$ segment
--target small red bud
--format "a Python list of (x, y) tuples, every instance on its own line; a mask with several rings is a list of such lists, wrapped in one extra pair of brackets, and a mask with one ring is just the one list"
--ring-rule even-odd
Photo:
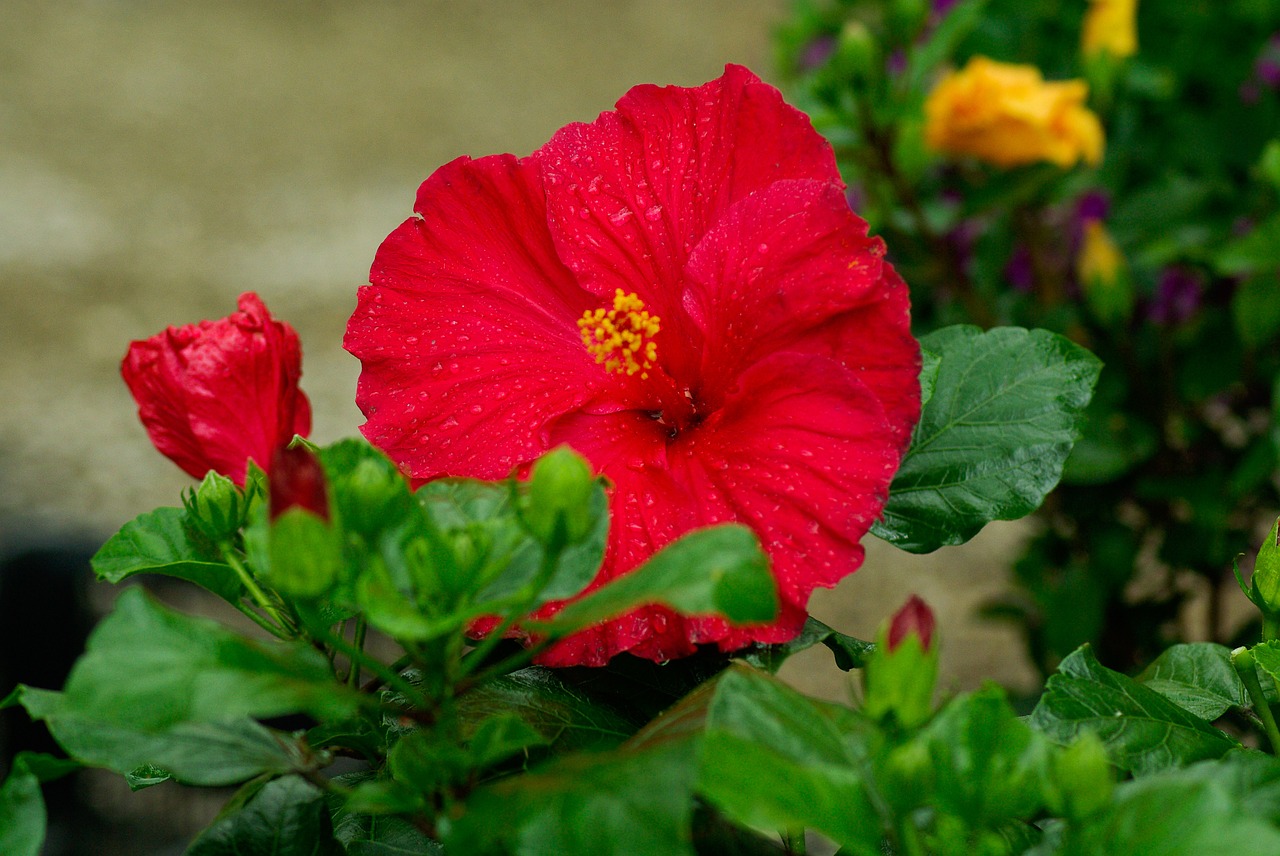
[(934, 614), (928, 605), (920, 598), (913, 594), (903, 606), (892, 617), (888, 633), (887, 642), (888, 651), (892, 653), (904, 639), (913, 633), (919, 637), (923, 650), (928, 651), (931, 645), (935, 622)]
[(326, 522), (330, 519), (325, 476), (319, 460), (310, 450), (303, 447), (292, 448), (280, 447), (274, 453), (268, 474), (269, 486), (269, 517), (272, 522), (290, 508), (299, 507), (311, 512)]

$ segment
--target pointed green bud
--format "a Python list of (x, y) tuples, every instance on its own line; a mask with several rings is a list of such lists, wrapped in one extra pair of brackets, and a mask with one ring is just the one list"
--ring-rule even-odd
[(1252, 593), (1251, 598), (1266, 617), (1273, 618), (1280, 614), (1280, 519), (1276, 520), (1258, 551), (1251, 583)]
[(1052, 780), (1045, 791), (1050, 810), (1070, 820), (1082, 819), (1096, 812), (1110, 801), (1115, 779), (1110, 760), (1102, 742), (1093, 732), (1085, 731), (1072, 743), (1053, 756), (1051, 767)]
[(522, 519), (529, 532), (545, 545), (557, 544), (562, 547), (578, 543), (584, 539), (590, 531), (591, 523), (588, 506), (595, 483), (595, 478), (587, 461), (567, 446), (562, 445), (547, 453), (534, 464), (527, 491), (522, 504)]
[(225, 541), (237, 532), (244, 523), (247, 506), (242, 493), (230, 479), (211, 470), (195, 489), (188, 488), (184, 493), (182, 500), (192, 524), (203, 534), (215, 542)]
[(879, 61), (879, 48), (870, 30), (861, 21), (853, 20), (845, 24), (838, 38), (831, 64), (832, 70), (837, 74), (852, 80), (864, 80), (872, 76), (876, 69)]

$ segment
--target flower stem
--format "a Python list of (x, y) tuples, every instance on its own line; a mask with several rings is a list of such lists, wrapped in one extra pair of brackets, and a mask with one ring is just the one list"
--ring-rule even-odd
[(428, 701), (421, 691), (383, 663), (367, 656), (363, 650), (339, 635), (326, 630), (319, 633), (320, 640), (346, 655), (349, 659), (353, 670), (362, 666), (382, 680), (383, 683), (397, 690), (413, 703), (424, 707), (428, 706)]
[(1241, 647), (1234, 650), (1231, 656), (1232, 664), (1253, 701), (1253, 708), (1261, 721), (1265, 732), (1271, 745), (1273, 754), (1280, 754), (1280, 732), (1257, 675), (1255, 660), (1249, 648)]
[(1261, 636), (1263, 642), (1269, 642), (1280, 638), (1280, 622), (1277, 618), (1264, 615), (1262, 622), (1262, 629)]
[[(276, 624), (277, 630), (271, 631), (276, 635), (286, 639), (291, 632), (290, 624), (284, 620), (264, 590), (259, 586), (251, 573), (240, 559), (235, 548), (228, 544), (222, 544), (222, 552), (225, 559), (235, 572), (257, 606), (269, 615)], [(267, 626), (259, 621), (260, 626)]]
[[(363, 653), (367, 629), (367, 621), (362, 614), (357, 619), (354, 632), (354, 647)], [(354, 688), (358, 687), (360, 683), (360, 661), (352, 659), (349, 664), (347, 679), (348, 686)]]
[(781, 836), (784, 848), (784, 852), (790, 856), (806, 856), (807, 852), (807, 843), (805, 837), (805, 831), (803, 827), (783, 830)]

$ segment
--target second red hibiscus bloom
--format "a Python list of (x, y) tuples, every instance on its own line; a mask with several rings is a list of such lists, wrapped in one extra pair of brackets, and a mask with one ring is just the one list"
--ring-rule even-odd
[(418, 190), (416, 213), (381, 245), (344, 344), (363, 364), (356, 400), (368, 418), (363, 433), (416, 479), (450, 476), (502, 478), (561, 442), (576, 448), (613, 482), (609, 547), (597, 585), (630, 570), (675, 537), (700, 526), (737, 519), (754, 527), (771, 558), (783, 608), (776, 624), (736, 629), (717, 619), (684, 620), (659, 607), (645, 608), (556, 644), (541, 659), (550, 664), (601, 664), (624, 650), (656, 661), (686, 655), (697, 643), (715, 642), (725, 649), (789, 639), (800, 629), (812, 589), (832, 585), (861, 565), (861, 539), (878, 515), (919, 411), (919, 347), (910, 334), (907, 288), (883, 258), (884, 246), (849, 209), (831, 149), (803, 116), (746, 69), (730, 65), (723, 77), (696, 88), (639, 86), (593, 123), (568, 125), (530, 157), (461, 158), (437, 170)]

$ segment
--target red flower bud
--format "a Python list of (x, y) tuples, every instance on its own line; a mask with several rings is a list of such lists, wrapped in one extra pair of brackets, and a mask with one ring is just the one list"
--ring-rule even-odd
[(935, 617), (929, 606), (918, 596), (912, 595), (904, 605), (892, 617), (888, 633), (887, 642), (888, 651), (892, 653), (904, 639), (913, 633), (919, 637), (922, 649), (926, 651), (930, 650), (935, 623)]
[(237, 311), (224, 319), (170, 328), (148, 339), (132, 342), (122, 364), (122, 375), (139, 406), (139, 415), (155, 447), (196, 479), (211, 469), (244, 486), (248, 459), (267, 465), (276, 449), (288, 443), (295, 434), (309, 434), (311, 419), (310, 403), (298, 387), (301, 357), (298, 335), (288, 324), (273, 320), (260, 299), (253, 292), (240, 295)]
[(280, 447), (273, 455), (268, 473), (269, 519), (273, 521), (290, 508), (299, 507), (311, 512), (326, 521), (330, 518), (325, 475), (319, 459), (308, 449)]

